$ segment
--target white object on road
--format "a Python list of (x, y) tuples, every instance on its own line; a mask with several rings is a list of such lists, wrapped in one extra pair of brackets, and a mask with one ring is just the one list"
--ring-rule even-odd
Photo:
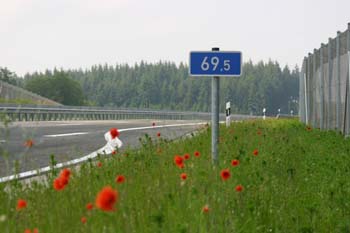
[(117, 148), (123, 147), (122, 146), (123, 144), (121, 140), (117, 137), (116, 137), (113, 139), (111, 134), (109, 130), (104, 136), (107, 143), (104, 148), (105, 148), (105, 153), (107, 154), (111, 154)]

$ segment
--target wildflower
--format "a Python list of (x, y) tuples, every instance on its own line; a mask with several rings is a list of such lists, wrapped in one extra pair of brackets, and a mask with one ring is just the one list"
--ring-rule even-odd
[(235, 159), (231, 161), (231, 165), (234, 166), (238, 166), (240, 162), (238, 161), (240, 160)]
[(186, 161), (187, 160), (191, 157), (190, 156), (187, 152), (186, 155), (185, 153), (183, 157)]
[(87, 211), (88, 210), (92, 210), (93, 208), (93, 204), (92, 203), (88, 203), (86, 206)]
[(27, 202), (26, 201), (22, 199), (18, 199), (17, 204), (17, 210), (23, 209), (27, 207)]
[(56, 178), (53, 183), (53, 186), (56, 191), (59, 191), (64, 189), (65, 187), (65, 181), (62, 182), (62, 177), (58, 177), (60, 178)]
[(61, 184), (64, 186), (66, 186), (68, 184), (69, 180), (68, 178), (64, 176), (61, 176), (57, 179), (60, 179)]
[(174, 161), (177, 166), (181, 168), (185, 167), (184, 166), (184, 162), (183, 164), (184, 161), (184, 158), (178, 155), (175, 155), (174, 157)]
[(236, 191), (239, 192), (243, 191), (243, 186), (241, 185), (237, 185), (235, 188)]
[(27, 141), (26, 139), (26, 143), (25, 141), (24, 146), (29, 147), (27, 148), (31, 148), (34, 144), (34, 141), (32, 139), (28, 139)]
[(36, 228), (34, 228), (33, 231), (33, 233), (39, 233), (39, 230)]
[(204, 213), (208, 213), (209, 211), (209, 206), (206, 204), (202, 209), (203, 214)]
[(125, 176), (121, 175), (118, 175), (115, 180), (116, 183), (123, 183), (125, 180)]
[(32, 233), (30, 229), (25, 229), (24, 233)]
[(259, 129), (257, 132), (257, 136), (258, 134), (260, 136), (262, 133)]
[(97, 167), (102, 167), (102, 163), (100, 162), (98, 162), (97, 165)]
[(200, 156), (200, 152), (199, 151), (195, 151), (194, 154), (197, 158), (198, 157)]
[(306, 129), (307, 131), (311, 131), (313, 129), (309, 126), (307, 126)]
[(117, 154), (117, 152), (118, 151), (114, 150), (112, 152), (113, 155)]
[(60, 177), (66, 177), (68, 180), (70, 178), (71, 172), (69, 169), (63, 169), (60, 174)]
[(82, 223), (85, 224), (87, 220), (86, 217), (82, 217), (81, 220)]
[(224, 181), (230, 178), (231, 174), (230, 176), (230, 172), (229, 169), (224, 169), (222, 170), (220, 175), (221, 175), (222, 180), (224, 180)]
[(257, 149), (254, 149), (253, 154), (255, 156), (257, 156), (259, 153)]
[(159, 131), (157, 134), (157, 137), (160, 137), (161, 135), (161, 133)]
[(114, 209), (114, 205), (116, 202), (118, 197), (118, 193), (117, 191), (112, 189), (112, 187), (108, 186), (106, 186), (97, 194), (96, 201), (95, 200), (96, 207), (104, 211), (113, 211)]
[(187, 174), (186, 173), (182, 173), (180, 176), (182, 180), (186, 180), (187, 178)]
[(109, 132), (110, 132), (112, 139), (113, 139), (119, 136), (119, 132), (118, 129), (114, 128), (111, 128)]

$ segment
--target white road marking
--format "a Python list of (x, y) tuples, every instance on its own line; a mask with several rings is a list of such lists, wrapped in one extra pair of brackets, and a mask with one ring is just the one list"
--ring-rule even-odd
[(90, 133), (88, 132), (77, 132), (75, 133), (67, 133), (63, 134), (47, 135), (42, 136), (44, 137), (64, 137), (69, 136), (84, 135)]
[(168, 125), (152, 126), (140, 127), (130, 128), (122, 129), (118, 129), (119, 132), (131, 131), (147, 129), (160, 128), (174, 127), (185, 126), (198, 125), (207, 124), (205, 123), (186, 123), (184, 124), (174, 124)]
[[(78, 164), (79, 163), (86, 161), (89, 159), (92, 159), (98, 156), (98, 154), (105, 154), (105, 152), (109, 150), (109, 144), (107, 143), (106, 145), (98, 150), (80, 158), (65, 162), (57, 164), (53, 167), (56, 169)], [(37, 170), (33, 170), (24, 172), (14, 175), (3, 177), (0, 178), (0, 183), (5, 182), (7, 182), (15, 179), (19, 179), (28, 178), (42, 174), (51, 170), (51, 166), (47, 166)], [(118, 130), (121, 132), (138, 130), (147, 129), (157, 128), (176, 127), (181, 126), (202, 125), (207, 123), (203, 122), (201, 123), (193, 123), (179, 124), (165, 125), (155, 126), (139, 127), (122, 129)], [(80, 134), (82, 133), (87, 134), (87, 132), (81, 132)], [(47, 136), (51, 136), (49, 135), (44, 135)], [(56, 136), (57, 138), (57, 135), (53, 135)], [(67, 134), (64, 135), (67, 136)]]
[(72, 124), (66, 123), (68, 124), (59, 124), (56, 126), (80, 126), (84, 124)]

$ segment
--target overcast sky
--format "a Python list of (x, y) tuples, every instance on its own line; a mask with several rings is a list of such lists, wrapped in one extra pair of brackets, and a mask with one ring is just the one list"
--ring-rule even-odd
[(350, 20), (350, 0), (226, 0), (210, 1), (206, 0), (43, 0), (0, 0), (0, 67), (6, 67), (20, 75), (38, 70), (57, 68), (86, 68), (99, 63), (134, 63), (143, 60), (150, 62), (163, 60), (188, 63), (189, 51), (194, 50), (209, 50), (213, 47), (218, 47), (222, 50), (242, 51), (244, 60), (261, 61), (276, 60), (283, 66), (287, 64), (291, 67), (301, 63), (303, 56), (317, 47), (323, 42), (327, 42), (329, 37), (334, 37), (338, 30), (345, 31)]

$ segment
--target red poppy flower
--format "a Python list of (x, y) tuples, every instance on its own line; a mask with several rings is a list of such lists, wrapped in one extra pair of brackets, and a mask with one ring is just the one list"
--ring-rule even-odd
[(313, 129), (309, 126), (307, 126), (306, 129), (307, 131), (311, 131)]
[(92, 210), (93, 208), (93, 204), (92, 203), (88, 203), (86, 206), (87, 211), (88, 210)]
[(116, 183), (123, 183), (125, 180), (125, 176), (121, 175), (118, 175), (115, 180)]
[(119, 131), (115, 128), (111, 128), (109, 132), (110, 132), (112, 139), (113, 139), (119, 136)]
[(200, 156), (200, 152), (199, 151), (195, 151), (194, 154), (197, 158), (198, 157)]
[(27, 207), (27, 202), (26, 201), (22, 199), (18, 199), (17, 204), (17, 210), (23, 209)]
[(67, 177), (61, 176), (59, 178), (62, 185), (65, 186), (68, 184), (69, 180)]
[(53, 186), (56, 191), (59, 191), (64, 189), (65, 185), (64, 184), (64, 180), (62, 183), (62, 178), (60, 177), (58, 178), (56, 178), (53, 183)]
[(224, 169), (222, 170), (220, 175), (221, 175), (222, 180), (224, 180), (224, 181), (230, 178), (231, 175), (229, 169)]
[(86, 217), (82, 217), (81, 220), (82, 223), (85, 224), (87, 220)]
[(190, 157), (190, 155), (188, 154), (186, 154), (182, 157), (186, 160), (188, 160)]
[(97, 194), (96, 201), (95, 200), (96, 207), (104, 211), (114, 211), (114, 206), (118, 198), (118, 192), (110, 187), (111, 186), (106, 186)]
[(39, 230), (36, 228), (34, 228), (33, 231), (33, 233), (39, 233)]
[(157, 134), (157, 137), (160, 137), (161, 135), (161, 133), (159, 131)]
[(102, 167), (102, 163), (100, 162), (98, 162), (97, 165), (97, 167)]
[(174, 157), (174, 161), (177, 166), (181, 168), (185, 167), (184, 166), (184, 158), (178, 155), (175, 155)]
[(240, 162), (238, 161), (240, 160), (235, 159), (231, 161), (231, 165), (234, 166), (238, 166)]
[(115, 149), (112, 153), (114, 155), (117, 153)]
[(24, 146), (29, 147), (27, 148), (31, 148), (34, 144), (34, 141), (32, 139), (28, 139), (24, 144)]
[(182, 173), (180, 176), (182, 180), (186, 180), (187, 178), (187, 174), (186, 173)]
[(209, 211), (209, 207), (210, 206), (206, 205), (202, 208), (203, 213), (208, 213)]
[(71, 172), (69, 169), (63, 169), (60, 173), (60, 177), (66, 177), (68, 180), (70, 178)]
[(237, 185), (235, 188), (236, 191), (239, 192), (243, 191), (243, 186), (241, 185)]
[(32, 233), (30, 229), (25, 229), (24, 233)]
[(258, 150), (256, 148), (253, 152), (253, 155), (256, 156), (259, 154)]
[(261, 135), (262, 133), (259, 129), (257, 132), (257, 135)]

